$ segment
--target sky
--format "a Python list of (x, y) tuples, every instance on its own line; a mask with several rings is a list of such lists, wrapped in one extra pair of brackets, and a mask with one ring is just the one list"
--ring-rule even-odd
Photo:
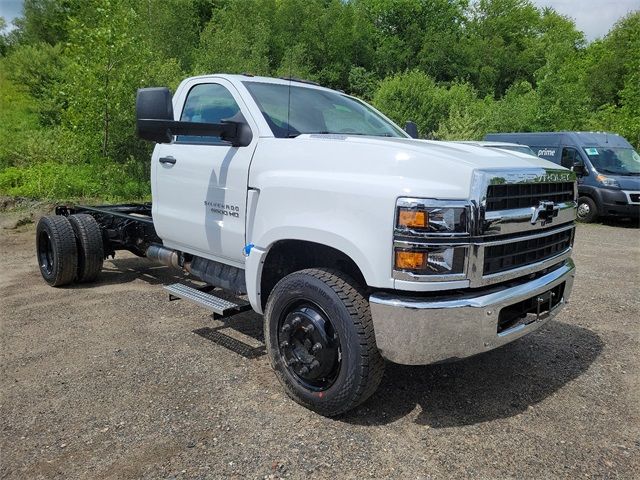
[(540, 7), (544, 7), (548, 6), (553, 7), (556, 11), (573, 19), (578, 29), (584, 32), (588, 41), (603, 37), (620, 18), (632, 11), (640, 9), (640, 0), (532, 0), (532, 3)]
[[(578, 28), (584, 32), (589, 41), (603, 36), (609, 31), (616, 21), (631, 11), (640, 9), (640, 0), (531, 0), (535, 4), (541, 7), (550, 6), (560, 13), (573, 18)], [(10, 24), (14, 17), (20, 15), (22, 0), (0, 0), (0, 15)]]

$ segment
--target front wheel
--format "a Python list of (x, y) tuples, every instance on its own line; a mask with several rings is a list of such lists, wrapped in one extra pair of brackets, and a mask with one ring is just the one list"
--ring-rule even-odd
[(582, 222), (587, 223), (591, 223), (597, 220), (598, 216), (598, 212), (596, 203), (589, 197), (581, 197), (578, 199), (577, 212), (577, 219)]
[(290, 274), (281, 280), (274, 288), (268, 299), (265, 315), (265, 340), (270, 360), (278, 378), (291, 398), (298, 403), (325, 416), (335, 416), (354, 408), (372, 395), (380, 383), (384, 369), (384, 362), (377, 349), (368, 301), (354, 280), (338, 271), (326, 269), (307, 269)]

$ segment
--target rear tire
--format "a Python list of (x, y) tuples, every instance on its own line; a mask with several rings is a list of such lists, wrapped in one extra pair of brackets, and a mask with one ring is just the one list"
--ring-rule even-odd
[(74, 232), (77, 243), (78, 256), (78, 260), (76, 281), (82, 283), (94, 281), (97, 277), (102, 269), (104, 257), (104, 249), (103, 245), (102, 232), (96, 220), (91, 215), (85, 214), (76, 214), (68, 217)]
[(578, 199), (577, 212), (577, 217), (578, 221), (585, 223), (590, 223), (595, 222), (598, 218), (599, 214), (597, 206), (595, 202), (589, 197), (584, 196)]
[(45, 281), (51, 286), (58, 287), (72, 283), (76, 276), (78, 259), (76, 241), (73, 229), (68, 219), (63, 216), (52, 215), (41, 218), (37, 225), (36, 234), (37, 257), (41, 274)]
[(354, 280), (339, 271), (326, 269), (308, 269), (293, 273), (283, 278), (275, 287), (269, 297), (265, 312), (265, 340), (270, 361), (287, 394), (296, 402), (325, 416), (339, 415), (359, 405), (372, 395), (381, 381), (384, 370), (384, 362), (377, 348), (368, 300)]

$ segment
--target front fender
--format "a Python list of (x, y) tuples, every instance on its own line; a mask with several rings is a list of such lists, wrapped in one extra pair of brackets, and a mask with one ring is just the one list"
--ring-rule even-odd
[[(361, 245), (357, 245), (347, 238), (335, 232), (317, 228), (297, 226), (280, 226), (265, 232), (252, 246), (245, 262), (245, 272), (248, 298), (253, 308), (257, 313), (262, 313), (262, 305), (260, 288), (262, 275), (262, 268), (270, 250), (277, 242), (285, 240), (295, 240), (311, 242), (330, 247), (341, 252), (350, 258), (359, 268), (367, 284), (381, 288), (393, 288), (393, 281), (390, 274), (391, 270), (390, 263), (385, 262), (390, 267), (384, 272), (377, 271), (376, 267), (380, 270), (379, 265), (371, 261), (372, 252), (367, 252), (367, 248), (378, 248), (370, 239)], [(337, 226), (338, 231), (341, 227), (347, 231), (354, 226)], [(391, 257), (389, 252), (389, 262)]]

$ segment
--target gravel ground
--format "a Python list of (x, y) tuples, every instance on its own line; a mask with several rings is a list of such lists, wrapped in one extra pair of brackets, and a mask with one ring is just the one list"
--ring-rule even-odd
[(640, 231), (627, 225), (580, 225), (574, 255), (579, 270), (571, 303), (560, 316), (538, 332), (495, 351), (457, 363), (422, 367), (406, 367), (388, 363), (381, 387), (362, 407), (338, 419), (325, 419), (297, 405), (285, 396), (268, 364), (262, 345), (261, 317), (250, 312), (223, 324), (210, 318), (205, 310), (182, 301), (169, 303), (161, 285), (177, 280), (176, 272), (124, 253), (108, 263), (95, 285), (52, 289), (41, 280), (35, 261), (34, 226), (23, 213), (2, 213), (0, 218), (1, 450), (0, 479), (76, 478), (436, 478), (465, 477), (482, 478), (637, 478), (640, 467), (639, 309)]

